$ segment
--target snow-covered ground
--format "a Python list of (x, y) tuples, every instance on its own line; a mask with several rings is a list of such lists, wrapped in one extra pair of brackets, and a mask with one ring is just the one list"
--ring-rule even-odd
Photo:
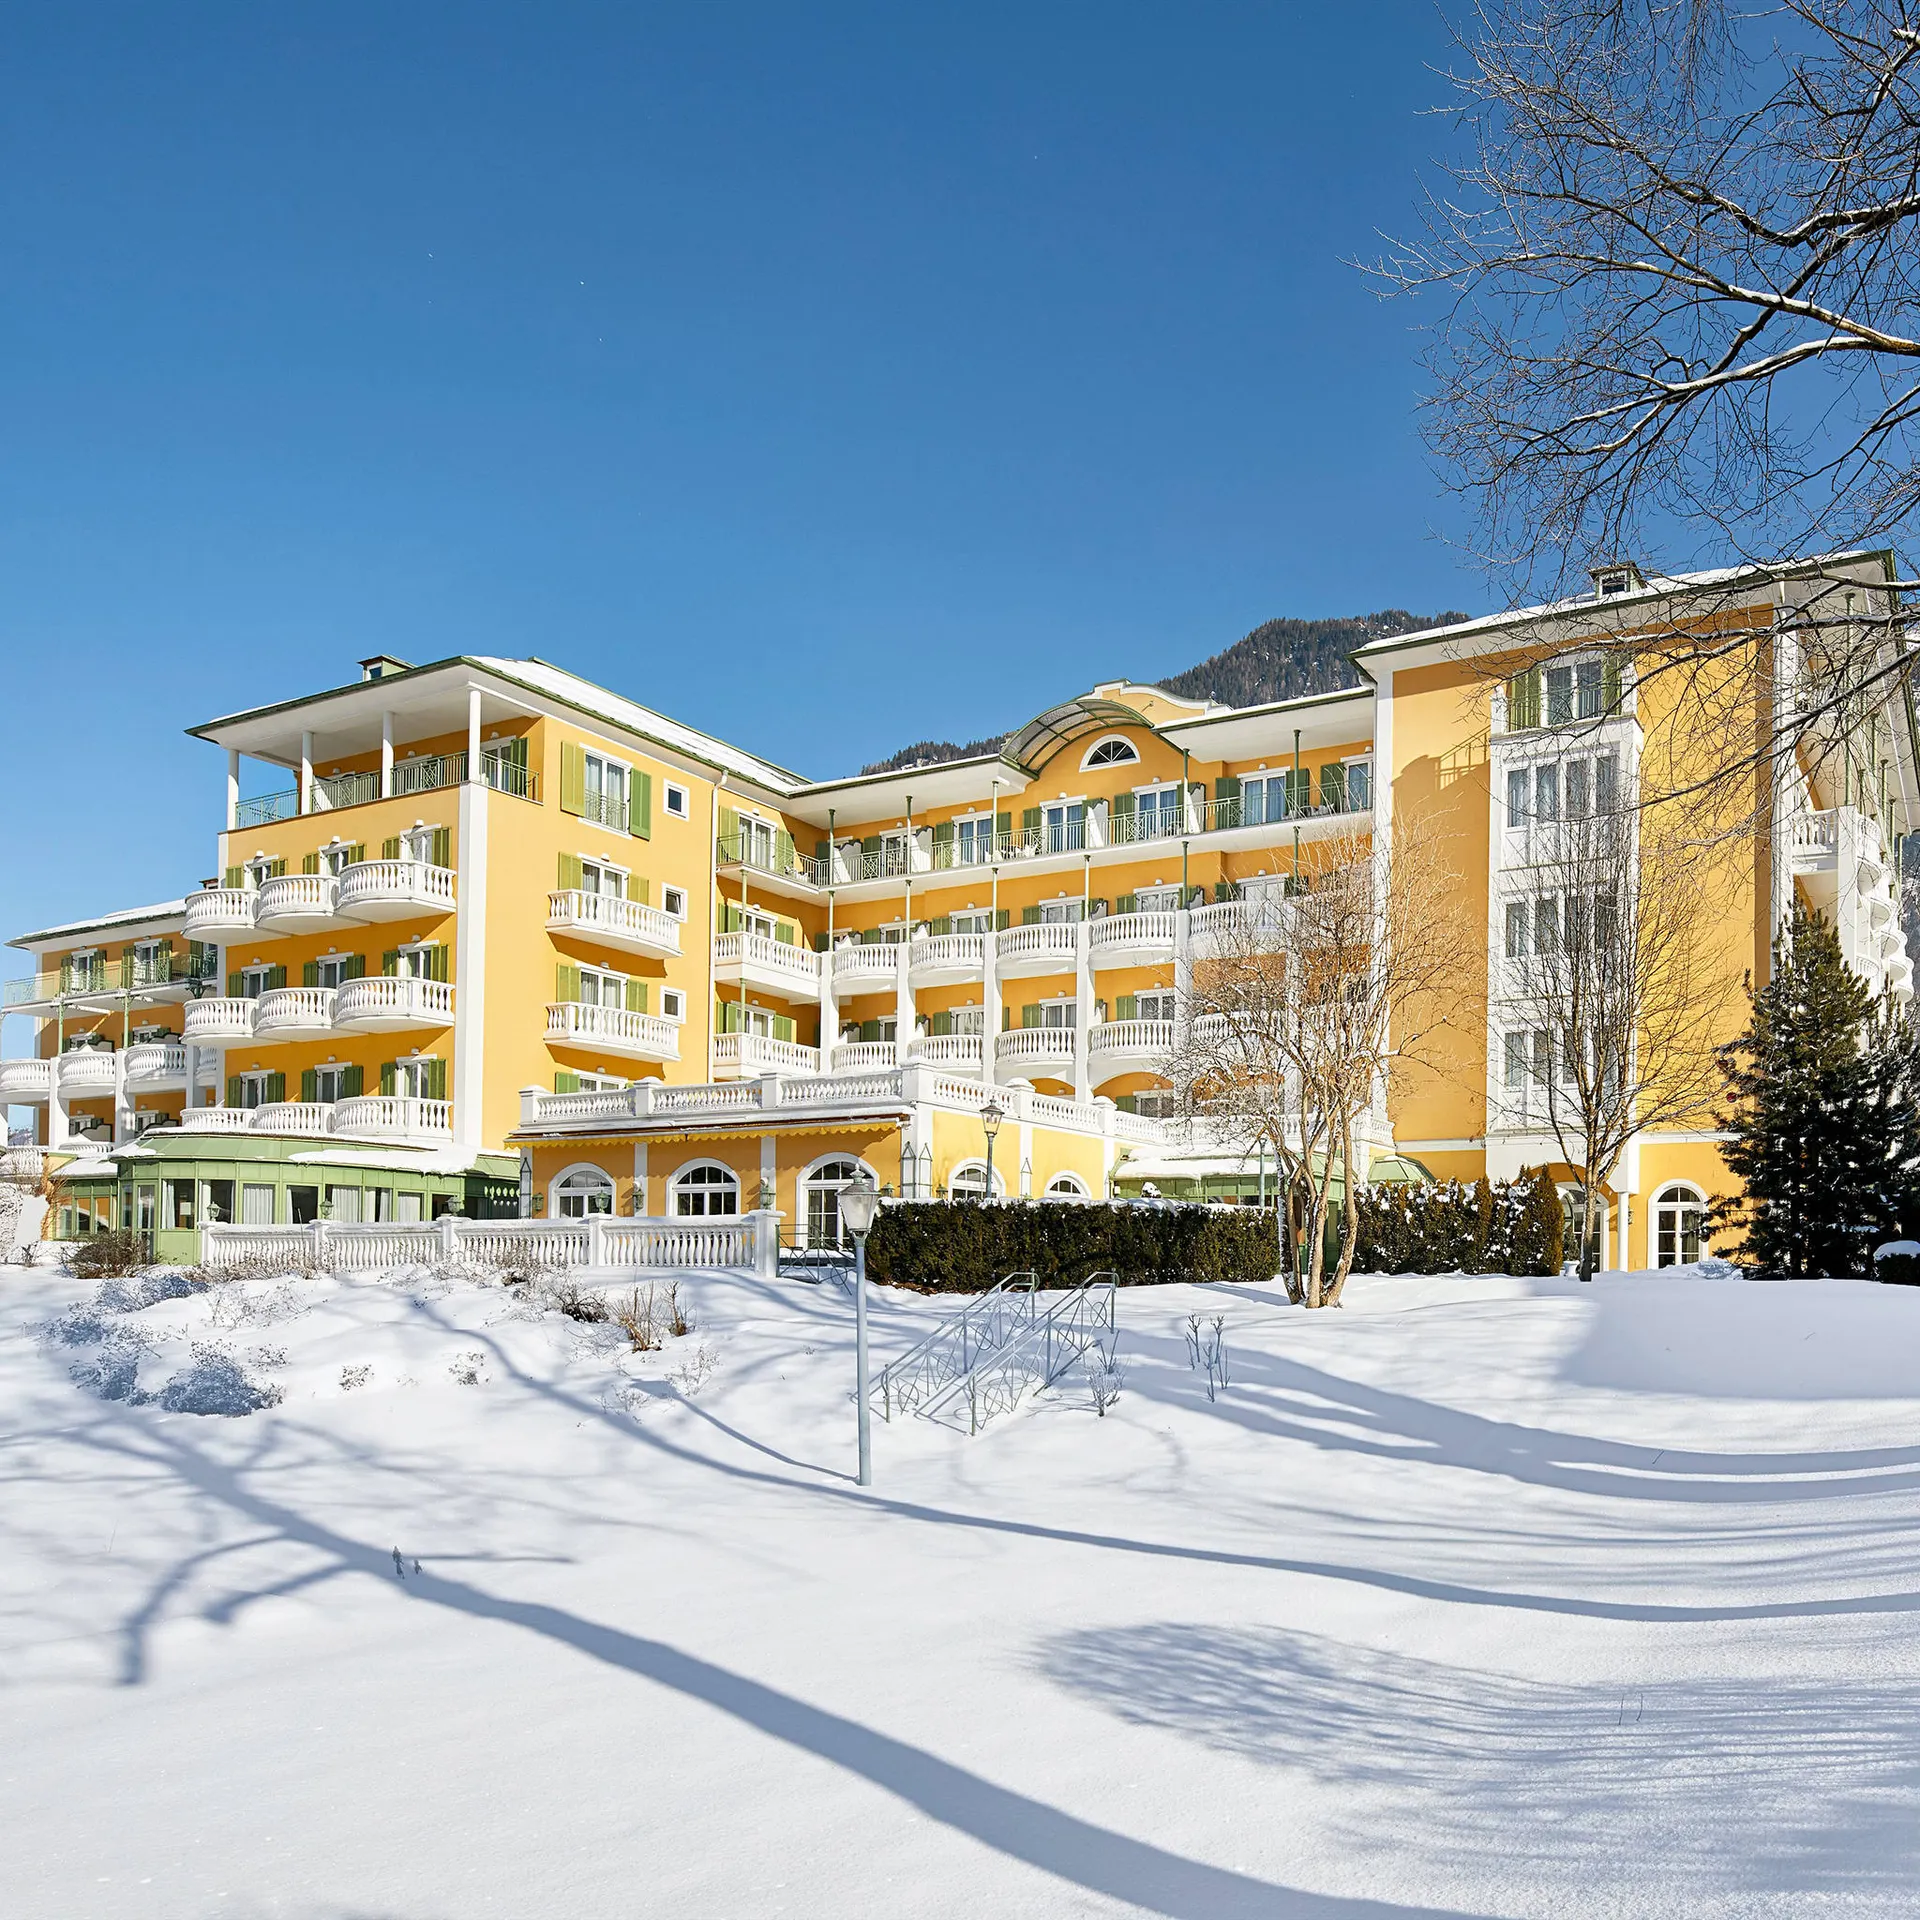
[[(1356, 1280), (1346, 1310), (1310, 1317), (1263, 1289), (1139, 1289), (1119, 1297), (1124, 1394), (1103, 1421), (1076, 1383), (969, 1440), (920, 1420), (876, 1430), (876, 1487), (852, 1485), (851, 1309), (837, 1288), (708, 1276), (683, 1283), (698, 1328), (654, 1356), (491, 1289), (402, 1277), (223, 1289), (108, 1316), (109, 1341), (51, 1339), (44, 1325), (92, 1289), (46, 1272), (0, 1278), (0, 1913), (13, 1920), (276, 1915), (442, 1920), (455, 1916), (1064, 1915), (1288, 1916), (1913, 1914), (1920, 1892), (1920, 1293), (1848, 1282), (1763, 1287), (1698, 1278)], [(1214, 1402), (1188, 1363), (1182, 1318), (1224, 1313), (1232, 1383)], [(167, 1411), (207, 1385), (274, 1382), (279, 1404), (235, 1419)], [(883, 1295), (874, 1311), (878, 1351), (896, 1352), (951, 1304)], [(74, 1366), (149, 1397), (103, 1400), (71, 1381)]]

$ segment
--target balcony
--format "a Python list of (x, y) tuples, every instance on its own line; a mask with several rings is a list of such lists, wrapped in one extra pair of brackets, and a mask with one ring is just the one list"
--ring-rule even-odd
[(679, 956), (681, 949), (681, 923), (659, 909), (626, 898), (577, 890), (560, 890), (549, 893), (548, 931), (563, 933), (628, 952), (661, 959)]
[(408, 976), (371, 975), (345, 982), (332, 993), (332, 1024), (335, 1029), (362, 1032), (398, 1031), (410, 1028), (447, 1026), (453, 1019), (453, 988), (450, 983)]
[(179, 1123), (181, 1130), (199, 1133), (220, 1134), (241, 1134), (249, 1131), (253, 1110), (239, 1107), (197, 1107), (186, 1110)]
[(93, 1098), (112, 1096), (116, 1085), (116, 1057), (111, 1051), (88, 1049), (58, 1055), (58, 1083), (63, 1098)]
[(290, 935), (331, 931), (353, 923), (338, 911), (338, 881), (330, 873), (283, 874), (263, 881), (255, 897), (255, 933)]
[(189, 939), (217, 943), (254, 932), (254, 895), (244, 888), (217, 887), (200, 890), (188, 895), (185, 905), (184, 930)]
[(253, 1035), (256, 1001), (244, 998), (217, 997), (188, 1003), (184, 1016), (184, 1037), (192, 1044), (216, 1044), (248, 1039)]
[(820, 981), (820, 958), (810, 950), (753, 933), (737, 932), (715, 936), (713, 958), (716, 981), (740, 983), (754, 989), (788, 998), (813, 999), (818, 993)]
[(664, 1017), (577, 1002), (549, 1003), (545, 1038), (548, 1044), (589, 1049), (659, 1061), (677, 1060), (680, 1056), (680, 1026)]
[(246, 1131), (277, 1136), (324, 1137), (330, 1133), (332, 1107), (328, 1102), (272, 1102), (252, 1109), (227, 1109), (248, 1114)]
[(247, 798), (237, 801), (234, 823), (236, 829), (248, 829), (272, 824), (298, 816), (299, 796), (296, 788)]
[(728, 1080), (753, 1078), (766, 1073), (818, 1074), (821, 1070), (820, 1054), (816, 1048), (763, 1035), (734, 1032), (715, 1036), (715, 1078)]
[(977, 1075), (982, 1071), (984, 1062), (984, 1042), (980, 1034), (918, 1035), (908, 1045), (907, 1058), (911, 1062)]
[(945, 934), (916, 939), (909, 946), (909, 971), (912, 985), (916, 989), (965, 983), (983, 978), (985, 941), (982, 934)]
[(125, 1086), (128, 1092), (185, 1091), (187, 1072), (187, 1052), (184, 1044), (143, 1042), (129, 1045), (123, 1054)]
[(384, 859), (354, 863), (343, 870), (338, 880), (337, 909), (343, 919), (366, 923), (451, 914), (455, 906), (453, 871), (420, 861)]
[(445, 1145), (451, 1142), (450, 1102), (399, 1096), (376, 1095), (346, 1098), (333, 1103), (331, 1128), (336, 1135), (351, 1138), (394, 1140), (430, 1145)]
[(304, 987), (278, 988), (261, 993), (255, 1006), (254, 1037), (258, 1040), (282, 1040), (326, 1035), (333, 1030), (335, 988)]
[(1173, 1022), (1148, 1020), (1124, 1020), (1098, 1023), (1088, 1033), (1088, 1075), (1095, 1086), (1127, 1074), (1163, 1073), (1174, 1043), (1175, 1029)]
[(849, 1042), (836, 1045), (831, 1052), (832, 1072), (837, 1073), (853, 1073), (892, 1070), (897, 1064), (895, 1041)]
[(1003, 977), (1045, 975), (1075, 971), (1078, 925), (1071, 923), (1040, 923), (1013, 928), (997, 938), (997, 969)]
[(54, 1074), (54, 1062), (49, 1059), (13, 1059), (0, 1061), (0, 1102), (40, 1103), (50, 1099)]
[(1090, 923), (1088, 937), (1090, 965), (1096, 969), (1161, 965), (1173, 962), (1178, 914), (1171, 910), (1127, 913), (1099, 918)]
[(1036, 1071), (1060, 1078), (1071, 1071), (1074, 1059), (1075, 1029), (1063, 1026), (1024, 1028), (1003, 1032), (995, 1037), (996, 1071), (1008, 1077), (1029, 1077)]
[(852, 994), (893, 990), (897, 985), (900, 948), (895, 944), (875, 943), (853, 943), (837, 948), (832, 955), (834, 984), (839, 992)]

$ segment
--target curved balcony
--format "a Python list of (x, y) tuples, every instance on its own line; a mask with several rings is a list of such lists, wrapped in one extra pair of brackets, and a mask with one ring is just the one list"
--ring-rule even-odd
[(981, 1071), (984, 1061), (984, 1045), (982, 1036), (977, 1034), (919, 1035), (908, 1045), (907, 1056), (911, 1062), (977, 1074)]
[(995, 1070), (1006, 1072), (1009, 1076), (1029, 1074), (1036, 1070), (1048, 1072), (1054, 1078), (1071, 1069), (1074, 1058), (1075, 1030), (1065, 1027), (1036, 1027), (1010, 1030), (995, 1036)]
[(833, 1073), (846, 1073), (891, 1070), (896, 1064), (896, 1042), (851, 1042), (838, 1044), (832, 1049), (831, 1060)]
[(261, 882), (256, 897), (255, 928), (261, 934), (294, 935), (334, 930), (354, 923), (339, 913), (337, 904), (338, 882), (331, 874), (284, 874)]
[(318, 1102), (278, 1102), (263, 1105), (253, 1109), (226, 1109), (248, 1113), (247, 1131), (280, 1136), (305, 1136), (324, 1137), (331, 1132), (331, 1104)]
[(713, 960), (716, 981), (724, 979), (728, 984), (741, 983), (752, 989), (786, 998), (811, 1000), (819, 993), (820, 957), (810, 950), (755, 933), (735, 932), (714, 937)]
[(197, 1044), (221, 1043), (248, 1039), (253, 1035), (256, 1002), (252, 999), (220, 997), (187, 1003), (184, 1017), (184, 1036), (187, 1041)]
[(202, 1133), (223, 1134), (248, 1133), (253, 1110), (237, 1107), (198, 1107), (189, 1109), (182, 1115), (179, 1125), (182, 1130)]
[(897, 981), (900, 949), (896, 944), (877, 943), (853, 943), (837, 948), (833, 954), (833, 973), (836, 990), (850, 994), (893, 989)]
[(548, 931), (566, 934), (623, 951), (656, 958), (676, 957), (681, 951), (681, 922), (659, 909), (630, 899), (578, 890), (560, 890), (549, 893)]
[(725, 1080), (749, 1078), (770, 1072), (816, 1075), (821, 1071), (820, 1050), (803, 1044), (762, 1035), (733, 1032), (715, 1036), (715, 1079)]
[(116, 1061), (113, 1052), (101, 1050), (81, 1050), (58, 1055), (58, 1082), (63, 1097), (98, 1097), (112, 1094), (116, 1084)]
[(1091, 965), (1096, 969), (1170, 964), (1174, 958), (1177, 916), (1172, 910), (1129, 913), (1104, 917), (1090, 922), (1088, 940)]
[(199, 890), (188, 895), (185, 902), (184, 931), (188, 939), (219, 944), (238, 936), (255, 932), (254, 895), (243, 888), (218, 887)]
[(1175, 1028), (1173, 1022), (1136, 1019), (1104, 1022), (1090, 1028), (1088, 1036), (1089, 1077), (1095, 1086), (1126, 1074), (1162, 1073), (1174, 1043)]
[(911, 982), (915, 989), (960, 984), (981, 979), (984, 973), (985, 937), (980, 934), (945, 934), (916, 939), (909, 946), (909, 967)]
[(1001, 976), (1044, 975), (1075, 971), (1078, 926), (1071, 923), (1040, 923), (1013, 928), (997, 937), (996, 960)]
[(664, 1017), (577, 1002), (549, 1003), (545, 1038), (548, 1044), (583, 1048), (659, 1061), (678, 1060), (680, 1052), (680, 1028)]
[(450, 983), (414, 977), (372, 975), (345, 982), (333, 992), (333, 1028), (364, 1032), (391, 1031), (428, 1026), (446, 1026), (453, 1021), (453, 988)]
[(333, 1103), (331, 1128), (336, 1135), (352, 1138), (395, 1139), (426, 1144), (446, 1144), (451, 1141), (450, 1102), (398, 1096), (377, 1095), (345, 1098)]
[(173, 1043), (144, 1042), (131, 1045), (124, 1052), (125, 1085), (129, 1091), (157, 1092), (185, 1090), (187, 1074), (187, 1051), (184, 1045)]
[(1254, 922), (1250, 919), (1247, 902), (1230, 900), (1193, 909), (1189, 917), (1190, 954), (1196, 958), (1214, 956), (1245, 945)]
[(454, 876), (452, 870), (417, 861), (384, 859), (354, 863), (343, 869), (337, 882), (336, 909), (343, 918), (364, 923), (448, 915), (455, 911)]
[(50, 1099), (54, 1075), (54, 1062), (49, 1059), (13, 1059), (0, 1062), (0, 1102), (40, 1103)]
[(336, 989), (304, 986), (271, 989), (262, 993), (255, 1004), (254, 1037), (259, 1040), (286, 1039), (324, 1035), (332, 1031)]

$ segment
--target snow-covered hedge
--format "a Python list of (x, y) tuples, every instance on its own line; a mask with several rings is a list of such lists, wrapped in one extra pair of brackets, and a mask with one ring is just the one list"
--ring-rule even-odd
[(1452, 1182), (1366, 1187), (1359, 1194), (1360, 1230), (1354, 1265), (1361, 1272), (1408, 1273), (1474, 1272), (1537, 1275), (1558, 1273), (1563, 1260), (1565, 1217), (1555, 1186), (1543, 1168), (1512, 1182)]

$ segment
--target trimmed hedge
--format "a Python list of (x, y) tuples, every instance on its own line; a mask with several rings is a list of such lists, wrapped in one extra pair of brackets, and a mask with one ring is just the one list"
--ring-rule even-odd
[(901, 1201), (882, 1206), (868, 1242), (868, 1272), (879, 1282), (930, 1291), (981, 1292), (1011, 1272), (1032, 1270), (1042, 1288), (1078, 1286), (1093, 1272), (1110, 1269), (1122, 1285), (1199, 1281), (1261, 1282), (1273, 1279), (1279, 1268), (1275, 1212), (1253, 1208), (1218, 1210), (1198, 1205), (1127, 1206), (1098, 1203), (1010, 1202), (991, 1206), (965, 1201)]
[(1457, 1271), (1527, 1275), (1558, 1274), (1563, 1261), (1565, 1222), (1558, 1191), (1543, 1168), (1513, 1181), (1370, 1186), (1359, 1195), (1359, 1233), (1354, 1262), (1356, 1272), (1435, 1273)]

